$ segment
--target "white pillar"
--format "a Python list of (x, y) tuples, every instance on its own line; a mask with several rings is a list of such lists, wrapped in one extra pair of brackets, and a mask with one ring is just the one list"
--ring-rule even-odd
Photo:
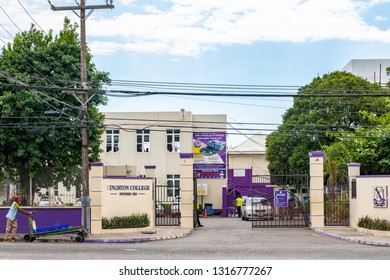
[[(348, 169), (349, 189), (349, 199), (350, 219), (350, 227), (356, 228), (359, 218), (357, 212), (357, 203), (356, 198), (352, 197), (353, 193), (352, 192), (352, 182), (355, 178), (356, 181), (356, 177), (360, 175), (360, 163), (349, 163), (348, 165), (347, 163)], [(356, 186), (354, 187), (357, 188), (357, 182), (355, 181)], [(355, 191), (357, 191), (356, 188)]]
[(181, 162), (180, 171), (180, 177), (181, 199), (181, 228), (193, 228), (194, 210), (193, 212), (194, 206), (194, 198), (193, 191), (194, 193), (193, 182), (193, 153), (180, 153), (180, 164)]
[(102, 193), (103, 171), (103, 163), (91, 163), (90, 178), (90, 187), (91, 209), (91, 234), (102, 234)]
[(154, 165), (146, 165), (144, 166), (145, 170), (145, 177), (151, 178), (155, 178), (155, 174), (156, 166)]
[(311, 223), (311, 227), (316, 228), (320, 228), (324, 227), (324, 183), (323, 164), (324, 152), (309, 152), (310, 162), (310, 203)]

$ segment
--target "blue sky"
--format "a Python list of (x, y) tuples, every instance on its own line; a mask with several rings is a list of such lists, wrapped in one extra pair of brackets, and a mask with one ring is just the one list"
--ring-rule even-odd
[[(341, 0), (163, 0), (114, 0), (115, 9), (111, 10), (95, 10), (87, 20), (87, 41), (98, 69), (109, 72), (112, 79), (123, 80), (212, 84), (302, 86), (311, 82), (315, 76), (342, 69), (351, 59), (390, 58), (390, 28), (390, 0), (369, 0), (363, 1)], [(293, 104), (291, 98), (251, 98), (154, 96), (133, 98), (110, 98), (108, 106), (101, 107), (101, 111), (179, 111), (183, 108), (196, 114), (226, 114), (230, 122), (263, 123), (267, 125), (233, 125), (237, 128), (271, 128), (270, 123), (281, 123), (283, 113)], [(56, 33), (61, 28), (65, 15), (78, 22), (78, 18), (70, 11), (53, 12), (47, 2), (42, 0), (0, 0), (0, 6), (22, 31), (28, 29), (32, 21), (25, 9), (44, 30), (53, 29)], [(5, 41), (12, 41), (8, 33), (15, 34), (19, 31), (1, 9), (0, 11), (0, 37)], [(75, 6), (75, 0), (50, 0), (54, 6)], [(106, 0), (87, 0), (87, 5), (104, 5)], [(244, 138), (231, 136), (230, 145), (237, 143)]]

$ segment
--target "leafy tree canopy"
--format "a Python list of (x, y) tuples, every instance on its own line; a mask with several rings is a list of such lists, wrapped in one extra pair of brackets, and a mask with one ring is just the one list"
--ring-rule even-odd
[[(4, 87), (0, 87), (0, 152), (1, 176), (9, 176), (20, 183), (23, 191), (29, 184), (29, 177), (33, 178), (34, 187), (51, 187), (62, 181), (66, 186), (78, 185), (80, 181), (81, 149), (81, 99), (79, 94), (50, 91)], [(78, 25), (70, 23), (69, 19), (65, 18), (63, 28), (58, 35), (54, 35), (52, 31), (46, 33), (39, 31), (33, 24), (30, 29), (15, 36), (13, 42), (2, 48), (0, 56), (0, 83), (33, 86), (80, 88), (80, 41), (77, 31)], [(103, 115), (97, 109), (98, 105), (106, 104), (106, 97), (99, 95), (94, 95), (88, 103), (88, 117), (89, 149), (90, 161), (97, 161), (99, 158), (103, 119)], [(98, 71), (92, 61), (92, 57), (88, 49), (87, 54), (87, 67), (88, 81), (93, 89), (100, 88), (103, 82), (109, 82), (109, 73)], [(61, 116), (49, 117), (43, 114), (49, 111), (59, 111)]]
[[(359, 127), (369, 125), (372, 121), (361, 111), (369, 112), (377, 116), (385, 115), (389, 110), (386, 106), (388, 100), (384, 97), (367, 97), (361, 95), (377, 94), (383, 91), (379, 85), (371, 83), (364, 79), (347, 72), (341, 72), (337, 71), (323, 76), (314, 78), (311, 83), (300, 88), (292, 106), (283, 116), (283, 124), (274, 132), (267, 137), (267, 157), (270, 172), (308, 172), (309, 166), (308, 152), (313, 151), (323, 151), (325, 146), (330, 146), (338, 140), (335, 133), (344, 132), (353, 132)], [(320, 97), (324, 94), (348, 94), (348, 97)], [(314, 97), (298, 97), (303, 94)]]

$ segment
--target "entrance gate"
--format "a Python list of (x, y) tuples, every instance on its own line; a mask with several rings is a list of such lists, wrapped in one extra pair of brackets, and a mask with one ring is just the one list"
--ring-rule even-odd
[(181, 217), (180, 196), (174, 197), (172, 193), (172, 188), (170, 188), (166, 185), (156, 185), (155, 190), (155, 201), (156, 205), (155, 210), (155, 226), (179, 226)]
[(325, 226), (349, 226), (349, 189), (348, 185), (342, 185), (336, 184), (332, 186), (325, 186), (324, 191), (324, 200), (325, 222)]
[[(286, 175), (256, 175), (252, 176), (252, 183), (261, 184), (268, 188), (272, 188), (272, 192), (264, 192), (270, 194), (262, 199), (257, 199), (254, 197), (248, 197), (244, 203), (243, 212), (243, 219), (252, 219), (252, 228), (287, 227), (306, 227), (310, 226), (309, 186), (309, 176), (306, 174), (290, 174)], [(250, 215), (245, 212), (247, 208), (251, 212)], [(248, 204), (252, 207), (247, 206)]]

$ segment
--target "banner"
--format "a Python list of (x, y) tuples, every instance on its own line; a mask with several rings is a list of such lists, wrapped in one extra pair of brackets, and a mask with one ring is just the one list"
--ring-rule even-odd
[(194, 169), (197, 178), (226, 178), (226, 132), (193, 132), (193, 143), (194, 165)]

